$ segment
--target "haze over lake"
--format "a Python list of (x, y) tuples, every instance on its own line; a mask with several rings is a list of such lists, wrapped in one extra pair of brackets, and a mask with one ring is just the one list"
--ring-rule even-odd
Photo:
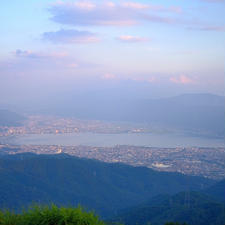
[(103, 134), (95, 133), (86, 132), (82, 133), (77, 133), (55, 134), (31, 134), (22, 136), (18, 136), (8, 141), (12, 143), (20, 145), (59, 145), (70, 146), (81, 145), (103, 147), (107, 146), (122, 145), (134, 145), (139, 146), (162, 147), (190, 147), (194, 146), (199, 147), (225, 147), (224, 139), (209, 138), (201, 137), (196, 137), (184, 135), (172, 134), (163, 134), (141, 133), (133, 133), (111, 134)]

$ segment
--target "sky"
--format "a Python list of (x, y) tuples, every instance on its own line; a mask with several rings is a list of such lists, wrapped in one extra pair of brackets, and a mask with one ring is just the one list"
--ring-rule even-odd
[(211, 93), (225, 96), (224, 66), (225, 52), (225, 0), (219, 0), (125, 0), (71, 1), (41, 0), (2, 0), (0, 4), (0, 27), (1, 31), (0, 40), (1, 49), (0, 54), (0, 103), (17, 103), (21, 101), (45, 98), (52, 96), (56, 98), (64, 95), (69, 96), (89, 92), (96, 92), (103, 93), (107, 90), (132, 97), (146, 98), (171, 96), (184, 93)]

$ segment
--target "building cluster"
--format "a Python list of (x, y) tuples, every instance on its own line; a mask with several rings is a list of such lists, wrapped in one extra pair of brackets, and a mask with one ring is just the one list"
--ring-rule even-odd
[(225, 179), (225, 148), (202, 148), (198, 147), (194, 148), (166, 148), (144, 147), (122, 145), (111, 147), (101, 147), (79, 146), (68, 146), (46, 145), (24, 145), (20, 146), (6, 145), (0, 145), (0, 152), (4, 152), (8, 154), (14, 154), (18, 153), (31, 152), (39, 154), (55, 154), (64, 153), (79, 157), (95, 159), (111, 163), (123, 163), (135, 166), (143, 166), (154, 169), (159, 171), (178, 172), (185, 174), (202, 176), (214, 179)]
[(39, 116), (29, 116), (25, 123), (21, 126), (9, 126), (11, 127), (4, 126), (0, 126), (0, 137), (5, 137), (18, 135), (35, 134), (49, 134), (70, 133), (85, 132), (106, 133), (136, 133), (151, 132), (150, 128), (144, 125), (139, 126), (137, 125), (126, 123), (120, 123), (108, 122), (96, 120), (83, 120), (72, 118), (67, 118), (48, 116), (43, 116), (37, 115)]

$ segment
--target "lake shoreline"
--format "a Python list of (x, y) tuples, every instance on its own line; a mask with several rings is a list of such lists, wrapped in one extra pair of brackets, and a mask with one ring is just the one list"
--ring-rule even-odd
[(105, 134), (86, 132), (76, 133), (52, 134), (32, 134), (12, 136), (8, 137), (0, 138), (0, 143), (8, 144), (23, 145), (60, 145), (71, 146), (82, 145), (86, 146), (107, 147), (111, 147), (117, 145), (131, 145), (135, 146), (158, 147), (225, 147), (224, 139), (216, 138), (210, 138), (195, 136), (188, 136), (184, 134), (164, 134), (142, 133), (133, 133)]

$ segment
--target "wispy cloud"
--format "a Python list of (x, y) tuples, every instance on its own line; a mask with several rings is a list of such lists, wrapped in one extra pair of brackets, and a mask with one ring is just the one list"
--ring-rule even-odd
[(62, 58), (68, 55), (66, 54), (68, 53), (62, 52), (53, 52), (49, 53), (43, 52), (36, 52), (28, 50), (24, 50), (18, 49), (12, 54), (15, 55), (17, 57), (26, 58), (35, 59), (52, 58)]
[(116, 39), (123, 42), (128, 43), (144, 42), (150, 41), (150, 39), (142, 37), (127, 35), (122, 35), (116, 38)]
[(225, 0), (199, 0), (203, 2), (214, 3), (225, 3)]
[(46, 32), (42, 34), (43, 40), (45, 40), (50, 41), (54, 43), (68, 44), (75, 43), (92, 43), (100, 41), (100, 40), (95, 34), (88, 31), (81, 31), (73, 29), (68, 30), (62, 29), (61, 30), (53, 32)]
[(143, 4), (136, 2), (129, 2), (115, 3), (107, 1), (102, 3), (94, 3), (90, 1), (88, 2), (81, 2), (77, 1), (75, 2), (59, 2), (52, 5), (49, 9), (52, 15), (52, 20), (59, 23), (63, 24), (76, 25), (102, 25), (127, 26), (136, 24), (145, 21), (158, 22), (163, 23), (161, 22), (167, 23), (173, 19), (168, 19), (168, 15), (164, 17), (160, 15), (152, 15), (158, 12), (174, 13), (176, 14), (182, 11), (180, 7), (173, 6), (167, 7), (159, 5)]
[(225, 31), (225, 26), (198, 26), (194, 27), (188, 27), (188, 29), (192, 30), (207, 31), (223, 32)]
[[(180, 6), (173, 5), (169, 6), (148, 3), (144, 4), (139, 2), (127, 1), (109, 2), (111, 1), (84, 1), (66, 2), (60, 1), (50, 6), (49, 11), (52, 15), (51, 19), (56, 22), (62, 24), (76, 26), (131, 26), (149, 23), (158, 23), (172, 25), (180, 25), (188, 29), (196, 30), (219, 31), (223, 31), (224, 28), (215, 24), (208, 24), (203, 22), (195, 21), (196, 19), (190, 17), (186, 17), (185, 14)], [(71, 34), (66, 34), (66, 32), (58, 31), (55, 35), (50, 32), (44, 34), (51, 36), (57, 35), (57, 38), (53, 37), (52, 39), (59, 40), (59, 35), (62, 40), (66, 35), (65, 39), (69, 40), (69, 42), (74, 39), (74, 44), (78, 39), (78, 33), (74, 34), (70, 31)], [(86, 42), (93, 42), (98, 40), (94, 34), (89, 34), (92, 36)], [(225, 2), (222, 0), (201, 0), (199, 1), (212, 2)], [(59, 34), (64, 32), (65, 34)]]
[(79, 64), (77, 63), (72, 63), (68, 65), (68, 69), (69, 68), (73, 69), (78, 68)]
[(127, 8), (136, 9), (149, 9), (150, 7), (150, 5), (148, 4), (143, 4), (135, 2), (124, 2), (120, 5)]

